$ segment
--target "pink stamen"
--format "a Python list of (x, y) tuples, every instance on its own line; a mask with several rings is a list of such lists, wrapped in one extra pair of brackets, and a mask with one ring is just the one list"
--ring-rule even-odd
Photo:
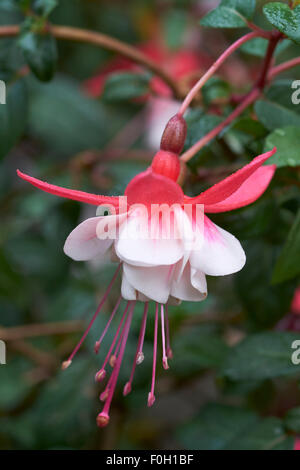
[(63, 370), (67, 368), (71, 363), (75, 355), (80, 348), (85, 339), (89, 332), (100, 311), (108, 296), (115, 280), (119, 272), (121, 266), (121, 262), (117, 268), (111, 281), (108, 286), (106, 291), (101, 301), (98, 306), (98, 307), (91, 320), (85, 332), (80, 340), (69, 357), (68, 360), (63, 362), (62, 367)]
[(113, 378), (111, 384), (105, 403), (104, 407), (101, 413), (97, 417), (97, 424), (99, 427), (103, 427), (107, 425), (109, 421), (109, 412), (111, 404), (118, 378), (125, 350), (130, 328), (134, 309), (136, 301), (133, 301), (129, 313), (127, 317), (123, 333), (123, 337), (119, 355), (118, 355), (116, 364), (112, 374)]
[(136, 360), (136, 364), (139, 365), (143, 362), (144, 358), (143, 348), (145, 335), (147, 320), (148, 310), (149, 304), (147, 301), (145, 304), (143, 317), (142, 322), (141, 331), (141, 335), (139, 347)]
[(125, 384), (123, 391), (123, 395), (125, 396), (127, 395), (131, 392), (132, 384), (136, 367), (136, 365), (140, 364), (142, 362), (141, 357), (143, 361), (144, 356), (141, 350), (143, 346), (143, 343), (145, 334), (147, 318), (149, 304), (146, 302), (145, 304), (142, 322), (139, 335), (136, 353), (132, 368), (130, 377), (129, 381)]
[(115, 350), (112, 354), (109, 360), (109, 363), (112, 368), (115, 366), (118, 354), (121, 344), (124, 331), (125, 326), (124, 326), (117, 343)]
[(164, 369), (168, 369), (169, 368), (167, 355), (166, 352), (166, 346), (165, 341), (166, 343), (165, 336), (165, 326), (164, 307), (162, 303), (161, 305), (161, 323), (162, 341), (162, 347), (163, 351), (162, 360)]
[(152, 381), (151, 386), (151, 390), (148, 395), (148, 406), (150, 407), (154, 404), (155, 400), (154, 390), (155, 388), (155, 381), (156, 369), (157, 349), (157, 345), (158, 325), (158, 303), (156, 303), (155, 316), (154, 338), (153, 357)]
[[(126, 326), (126, 321), (124, 325), (122, 328), (119, 339), (117, 348), (116, 349), (114, 354), (110, 356), (109, 362), (112, 368), (113, 368), (117, 360), (118, 351), (116, 350), (120, 349), (118, 347), (121, 342), (123, 338)], [(104, 391), (101, 393), (99, 397), (101, 401), (106, 401), (110, 388), (111, 390), (111, 386), (114, 376), (112, 372)], [(111, 361), (113, 357), (113, 364)]]
[(121, 329), (125, 318), (129, 307), (131, 302), (132, 301), (128, 301), (126, 305), (125, 309), (118, 327), (116, 332), (112, 343), (106, 356), (101, 368), (100, 369), (96, 374), (96, 376), (100, 375), (101, 372), (105, 370), (106, 365), (110, 358), (114, 347), (119, 335)]
[(121, 301), (122, 297), (120, 296), (115, 307), (114, 308), (108, 321), (103, 332), (98, 341), (96, 341), (94, 349), (96, 354), (98, 353), (102, 342), (114, 317), (117, 311)]
[(168, 306), (166, 303), (165, 310), (166, 329), (166, 336), (167, 344), (166, 342), (167, 350), (166, 352), (168, 360), (173, 358), (173, 352), (170, 345), (170, 334), (169, 323), (168, 310)]

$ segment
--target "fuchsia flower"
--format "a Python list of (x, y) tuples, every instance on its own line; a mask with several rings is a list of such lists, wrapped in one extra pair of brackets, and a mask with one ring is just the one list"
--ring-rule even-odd
[(297, 438), (295, 441), (294, 450), (300, 450), (300, 438)]
[[(97, 416), (97, 424), (104, 427), (109, 421), (109, 411), (124, 353), (136, 302), (141, 301), (145, 303), (137, 349), (130, 378), (124, 388), (124, 395), (130, 393), (136, 366), (143, 361), (143, 344), (150, 301), (155, 301), (155, 314), (153, 368), (151, 388), (148, 398), (148, 406), (152, 406), (155, 400), (154, 394), (158, 336), (158, 319), (160, 313), (161, 321), (163, 367), (168, 369), (168, 359), (172, 357), (169, 335), (168, 305), (184, 300), (195, 301), (205, 300), (207, 294), (206, 275), (221, 276), (234, 273), (243, 268), (246, 258), (242, 246), (235, 237), (212, 222), (205, 214), (229, 211), (243, 207), (255, 201), (265, 191), (273, 176), (276, 165), (262, 166), (274, 153), (276, 149), (256, 157), (248, 164), (227, 178), (195, 197), (186, 196), (177, 182), (180, 170), (179, 154), (182, 149), (186, 131), (186, 124), (182, 117), (176, 116), (168, 123), (161, 142), (161, 148), (155, 156), (150, 167), (133, 178), (126, 188), (124, 196), (103, 196), (63, 188), (46, 183), (18, 171), (19, 176), (38, 188), (55, 195), (87, 203), (101, 207), (102, 214), (86, 220), (73, 230), (67, 239), (64, 248), (66, 254), (76, 260), (90, 260), (109, 251), (119, 265), (85, 333), (67, 361), (63, 364), (63, 368), (68, 367), (82, 343), (106, 300), (119, 272), (122, 271), (121, 295), (95, 348), (97, 353), (108, 329), (119, 308), (122, 297), (127, 303), (111, 346), (101, 368), (96, 374), (96, 381), (105, 379), (107, 363), (114, 368), (100, 399), (105, 401), (103, 411)], [(144, 230), (147, 234), (150, 226), (150, 237), (144, 236)], [(105, 211), (109, 211), (109, 215), (103, 215)]]

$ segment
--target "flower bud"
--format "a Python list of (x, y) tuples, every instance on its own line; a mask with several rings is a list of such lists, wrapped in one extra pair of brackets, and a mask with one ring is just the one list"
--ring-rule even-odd
[(162, 175), (176, 182), (180, 173), (180, 162), (177, 154), (167, 151), (159, 150), (154, 157), (151, 166), (154, 173)]
[(183, 148), (186, 139), (187, 127), (186, 122), (182, 116), (177, 114), (171, 118), (168, 122), (163, 133), (160, 146), (161, 150), (164, 150), (179, 155)]

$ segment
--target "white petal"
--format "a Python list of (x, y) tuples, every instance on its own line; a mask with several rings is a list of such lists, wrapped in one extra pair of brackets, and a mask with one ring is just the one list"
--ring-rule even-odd
[(136, 300), (137, 298), (137, 292), (136, 290), (129, 282), (126, 275), (123, 270), (121, 289), (121, 294), (124, 299), (129, 300)]
[(98, 240), (96, 232), (100, 217), (94, 217), (86, 220), (76, 227), (67, 238), (64, 247), (64, 251), (68, 256), (77, 261), (89, 260), (99, 255), (106, 253), (112, 244), (113, 240), (109, 239), (103, 240)]
[(134, 266), (124, 263), (124, 272), (129, 283), (137, 290), (150, 299), (160, 303), (166, 303), (169, 297), (171, 281), (171, 266), (140, 267)]
[(233, 235), (214, 224), (206, 216), (205, 220), (204, 231), (204, 239), (199, 246), (195, 245), (190, 257), (190, 262), (192, 267), (209, 275), (220, 276), (234, 273), (242, 269), (246, 261), (246, 257), (243, 249), (240, 243)]
[(185, 267), (180, 277), (177, 281), (174, 277), (171, 290), (171, 295), (176, 298), (187, 301), (200, 301), (205, 299), (207, 295), (207, 289), (206, 282), (204, 274), (195, 270), (192, 270), (188, 262)]
[(124, 261), (132, 265), (141, 266), (146, 266), (169, 265), (176, 263), (184, 254), (184, 246), (181, 238), (151, 238), (151, 233), (148, 229), (148, 219), (142, 215), (132, 214), (128, 219), (128, 221), (121, 226), (119, 238), (115, 246), (117, 255)]

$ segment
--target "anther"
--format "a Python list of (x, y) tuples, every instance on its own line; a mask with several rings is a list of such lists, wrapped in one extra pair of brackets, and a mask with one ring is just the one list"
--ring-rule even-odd
[(136, 364), (139, 365), (144, 361), (144, 353), (142, 352), (138, 352), (136, 360)]
[(61, 366), (61, 369), (63, 370), (67, 369), (71, 364), (72, 362), (71, 360), (67, 360), (63, 362)]
[(105, 369), (100, 369), (95, 375), (95, 380), (96, 382), (100, 382), (105, 379), (106, 375), (106, 373)]
[(99, 427), (104, 427), (108, 425), (110, 418), (108, 414), (103, 412), (99, 413), (96, 420), (98, 428)]
[(96, 341), (94, 346), (94, 350), (95, 354), (99, 354), (98, 353), (100, 349), (101, 344), (100, 341)]
[(109, 360), (109, 363), (112, 368), (115, 366), (117, 358), (116, 355), (113, 354), (113, 356), (112, 354)]
[(165, 370), (169, 369), (168, 360), (166, 356), (165, 357), (164, 356), (162, 360), (163, 366), (163, 367)]
[(123, 391), (123, 395), (126, 396), (130, 393), (132, 389), (131, 387), (131, 383), (129, 382), (127, 382), (124, 387)]
[(154, 406), (153, 405), (155, 401), (155, 397), (153, 393), (151, 392), (149, 392), (148, 397), (148, 407)]

